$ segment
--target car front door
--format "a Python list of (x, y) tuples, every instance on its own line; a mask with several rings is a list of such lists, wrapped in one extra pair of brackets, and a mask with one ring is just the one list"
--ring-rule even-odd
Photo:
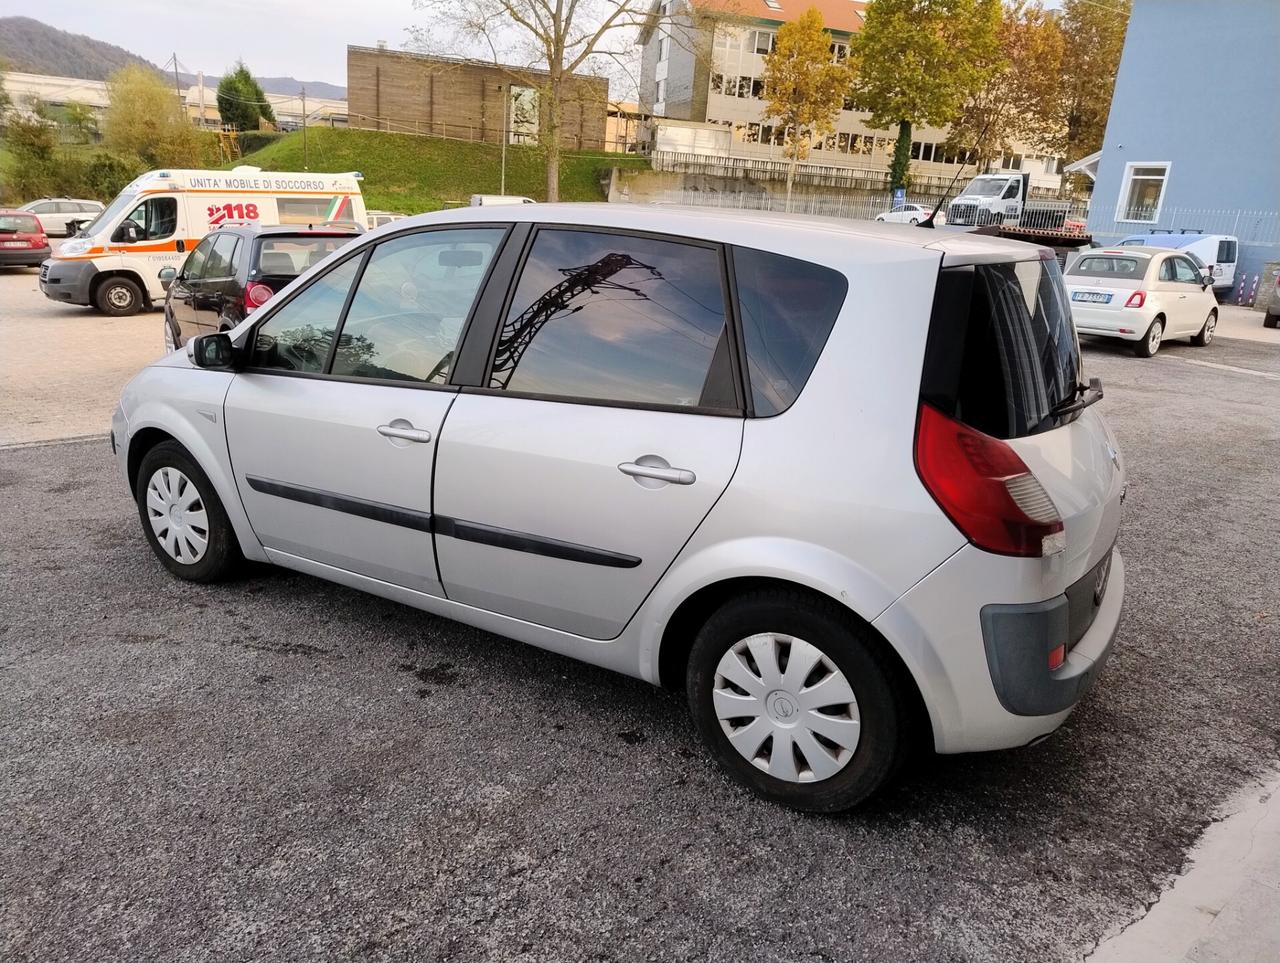
[(543, 227), (535, 230), (508, 306), (492, 338), (491, 358), (478, 387), (464, 387), (450, 411), (440, 443), (435, 483), (436, 549), (445, 590), (449, 599), (596, 640), (616, 637), (728, 485), (739, 456), (744, 423), (726, 302), (722, 253), (714, 244), (580, 228)]
[(183, 345), (191, 338), (203, 332), (199, 326), (194, 300), (203, 278), (206, 265), (219, 235), (211, 234), (199, 243), (186, 258), (171, 285), (166, 300), (166, 305), (174, 326), (177, 345)]
[(256, 536), (275, 562), (305, 569), (308, 562), (440, 596), (431, 532), (431, 482), (442, 425), (457, 390), (447, 385), (452, 356), (489, 266), (504, 241), (504, 227), (433, 229), (395, 237), (352, 253), (277, 306), (273, 304), (255, 329), (249, 366), (234, 379), (225, 402), (226, 434), (240, 494)]
[(1187, 257), (1178, 256), (1172, 258), (1175, 283), (1178, 289), (1177, 302), (1179, 309), (1179, 334), (1194, 334), (1198, 332), (1206, 320), (1213, 296), (1207, 292), (1204, 285), (1202, 270)]
[(215, 236), (215, 242), (204, 267), (201, 278), (192, 285), (191, 312), (197, 333), (210, 333), (219, 331), (228, 298), (235, 296), (237, 288), (233, 263), (241, 239), (234, 233), (222, 233)]

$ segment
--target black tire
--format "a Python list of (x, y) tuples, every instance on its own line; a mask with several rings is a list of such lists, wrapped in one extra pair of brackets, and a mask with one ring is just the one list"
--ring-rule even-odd
[[(1163, 340), (1164, 322), (1163, 316), (1157, 316), (1142, 337), (1134, 346), (1134, 354), (1140, 358), (1151, 358), (1157, 353)], [(1151, 345), (1152, 332), (1158, 325), (1160, 329), (1160, 339), (1153, 350)]]
[(1196, 346), (1203, 347), (1209, 345), (1213, 340), (1217, 319), (1217, 309), (1212, 309), (1206, 319), (1204, 324), (1198, 333), (1191, 338), (1191, 343)]
[[(145, 454), (140, 465), (134, 492), (144, 536), (159, 559), (171, 573), (185, 580), (205, 583), (219, 581), (231, 575), (242, 558), (236, 538), (224, 508), (210, 480), (187, 450), (177, 442), (171, 440), (159, 443)], [(181, 472), (196, 489), (207, 520), (206, 532), (207, 542), (203, 555), (193, 562), (184, 562), (174, 558), (166, 551), (153, 527), (148, 502), (148, 487), (154, 475), (163, 468), (173, 468)]]
[(118, 275), (108, 277), (99, 284), (94, 295), (95, 306), (103, 314), (114, 317), (130, 316), (141, 310), (144, 300), (143, 294), (138, 284), (128, 277)]
[(1264, 327), (1271, 329), (1280, 328), (1280, 314), (1268, 312), (1264, 317), (1263, 323)]
[[(687, 696), (698, 733), (714, 759), (737, 781), (763, 798), (800, 810), (815, 812), (837, 812), (853, 807), (881, 788), (899, 770), (911, 741), (910, 699), (902, 671), (891, 662), (878, 635), (838, 604), (797, 591), (776, 588), (729, 600), (707, 621), (698, 634), (690, 655), (687, 673)], [(735, 644), (751, 636), (768, 632), (783, 633), (812, 643), (842, 672), (856, 696), (861, 725), (852, 756), (834, 775), (820, 781), (792, 782), (771, 775), (740, 754), (729, 740), (716, 714), (713, 694), (719, 660)]]

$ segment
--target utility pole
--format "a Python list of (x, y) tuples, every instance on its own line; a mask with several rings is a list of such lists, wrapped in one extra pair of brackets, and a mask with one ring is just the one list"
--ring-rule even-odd
[(307, 125), (308, 114), (307, 114), (305, 86), (301, 86), (302, 127), (304, 154), (304, 171), (309, 171), (309, 165)]
[(175, 87), (175, 93), (178, 98), (179, 107), (185, 111), (180, 86), (178, 70), (178, 63), (177, 56), (175, 51), (172, 58)]
[(502, 128), (501, 133), (501, 155), (500, 194), (505, 196), (505, 170), (507, 142), (509, 138), (508, 127), (508, 113), (510, 98), (510, 89), (509, 85), (499, 85), (499, 90), (503, 92)]

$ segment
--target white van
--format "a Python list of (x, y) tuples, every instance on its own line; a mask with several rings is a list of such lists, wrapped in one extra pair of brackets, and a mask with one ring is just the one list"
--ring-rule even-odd
[(1212, 273), (1213, 292), (1220, 297), (1227, 295), (1234, 288), (1236, 267), (1238, 256), (1238, 240), (1235, 236), (1219, 234), (1206, 234), (1198, 231), (1184, 230), (1177, 233), (1155, 232), (1131, 235), (1120, 241), (1120, 246), (1143, 246), (1175, 249), (1195, 255), (1206, 269)]
[(189, 252), (209, 231), (233, 221), (268, 225), (341, 221), (364, 225), (366, 213), (359, 183), (363, 176), (358, 173), (312, 173), (264, 172), (258, 167), (242, 166), (229, 171), (161, 170), (146, 172), (131, 183), (99, 215), (41, 265), (40, 288), (50, 300), (97, 307), (102, 313), (114, 316), (130, 315), (165, 296), (158, 275), (164, 267), (178, 267)]

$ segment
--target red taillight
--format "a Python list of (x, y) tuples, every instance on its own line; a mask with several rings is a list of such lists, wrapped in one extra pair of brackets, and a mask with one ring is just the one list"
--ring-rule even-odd
[(1066, 652), (1066, 648), (1065, 644), (1060, 644), (1049, 652), (1048, 657), (1048, 667), (1051, 671), (1060, 668), (1065, 660)]
[(1145, 302), (1145, 293), (1140, 290), (1132, 293), (1125, 305), (1126, 308), (1140, 308), (1144, 306)]
[(1064, 525), (1050, 497), (1010, 445), (953, 420), (926, 404), (920, 405), (915, 446), (916, 467), (921, 480), (940, 507), (967, 538), (979, 548), (1001, 554), (1038, 558), (1061, 551), (1065, 546)]
[(252, 282), (246, 286), (244, 297), (246, 310), (252, 310), (268, 302), (275, 293), (268, 285)]

